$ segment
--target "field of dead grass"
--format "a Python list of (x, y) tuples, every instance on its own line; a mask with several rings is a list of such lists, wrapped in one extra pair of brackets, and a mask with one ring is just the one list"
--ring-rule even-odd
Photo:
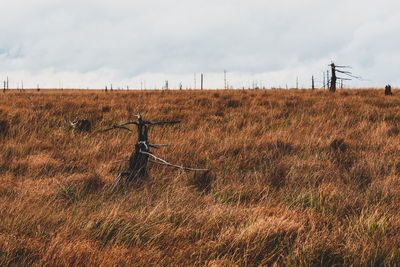
[[(318, 90), (188, 91), (70, 91), (43, 90), (22, 92), (12, 90), (0, 96), (0, 266), (21, 265), (53, 266), (58, 265), (145, 266), (162, 265), (251, 266), (276, 264), (281, 265), (393, 265), (400, 262), (400, 96), (395, 89), (393, 97), (385, 97), (382, 90), (340, 90), (334, 94)], [(149, 142), (172, 145), (156, 151), (157, 155), (173, 163), (190, 167), (209, 168), (213, 171), (207, 177), (150, 163), (147, 179), (126, 187), (121, 185), (111, 193), (108, 189), (118, 172), (127, 168), (126, 163), (113, 162), (128, 157), (134, 148), (137, 133), (119, 130), (103, 133), (99, 130), (134, 119), (138, 111), (147, 120), (181, 120), (182, 124), (150, 128)], [(80, 132), (69, 127), (68, 120), (87, 117), (93, 124), (91, 132)]]

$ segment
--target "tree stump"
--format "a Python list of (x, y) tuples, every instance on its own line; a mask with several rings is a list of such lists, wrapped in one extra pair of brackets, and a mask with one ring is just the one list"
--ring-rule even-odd
[(390, 85), (386, 85), (385, 90), (385, 94), (386, 96), (391, 95), (392, 95), (391, 86)]
[(88, 132), (91, 130), (91, 123), (90, 121), (86, 119), (81, 119), (83, 120), (78, 120), (71, 122), (70, 123), (71, 127), (79, 131)]
[[(155, 148), (161, 147), (167, 145), (153, 144), (148, 144), (148, 127), (151, 126), (158, 125), (175, 124), (181, 121), (160, 121), (156, 122), (152, 121), (144, 121), (139, 113), (137, 116), (138, 120), (137, 122), (131, 121), (120, 124), (104, 130), (105, 131), (116, 129), (121, 129), (130, 130), (126, 125), (136, 125), (138, 130), (138, 140), (135, 145), (135, 149), (132, 153), (129, 159), (129, 167), (128, 171), (119, 173), (111, 186), (111, 190), (118, 184), (122, 177), (126, 177), (126, 185), (140, 178), (145, 178), (147, 174), (147, 165), (149, 161), (157, 164), (164, 165), (184, 170), (204, 172), (208, 173), (209, 169), (197, 169), (180, 166), (172, 164), (156, 156), (150, 152), (150, 147)], [(210, 177), (206, 177), (206, 174), (200, 186), (204, 190), (208, 190), (209, 184), (211, 182)], [(149, 156), (153, 159), (154, 160), (149, 160)]]
[(133, 153), (131, 155), (129, 159), (129, 174), (126, 180), (126, 183), (129, 183), (139, 178), (145, 178), (146, 176), (147, 171), (148, 155), (142, 153), (140, 152), (144, 152), (149, 153), (150, 151), (149, 150), (147, 136), (148, 129), (146, 125), (143, 128), (144, 132), (139, 134), (139, 139), (136, 145), (135, 144), (135, 149)]

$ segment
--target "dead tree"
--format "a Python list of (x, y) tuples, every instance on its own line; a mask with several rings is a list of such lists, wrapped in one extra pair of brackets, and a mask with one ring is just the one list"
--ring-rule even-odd
[(386, 85), (385, 88), (385, 94), (386, 96), (391, 95), (392, 95), (391, 86), (390, 85)]
[[(132, 130), (126, 127), (128, 125), (136, 125), (138, 130), (138, 140), (135, 146), (135, 149), (129, 158), (121, 161), (129, 161), (129, 166), (128, 171), (119, 173), (111, 186), (111, 189), (114, 189), (117, 184), (118, 184), (122, 177), (126, 177), (126, 184), (138, 179), (139, 178), (145, 178), (147, 173), (147, 166), (148, 162), (164, 165), (190, 171), (202, 171), (206, 172), (210, 170), (204, 169), (197, 169), (189, 168), (172, 164), (154, 155), (150, 150), (150, 148), (157, 148), (166, 146), (168, 145), (164, 145), (148, 144), (148, 130), (150, 126), (158, 126), (170, 124), (176, 124), (181, 122), (179, 121), (161, 121), (157, 122), (149, 121), (144, 121), (139, 113), (137, 116), (138, 120), (137, 122), (132, 121), (123, 123), (104, 130), (105, 131), (116, 129), (122, 129), (130, 131)], [(150, 156), (153, 159), (149, 159)]]
[(332, 62), (329, 66), (331, 67), (331, 79), (328, 78), (327, 84), (329, 84), (329, 88), (330, 92), (335, 92), (336, 90), (336, 84), (339, 79), (341, 82), (341, 86), (343, 89), (343, 81), (349, 80), (353, 80), (349, 78), (340, 77), (337, 77), (336, 73), (340, 73), (347, 76), (348, 77), (354, 78), (360, 80), (362, 80), (362, 77), (358, 76), (354, 76), (351, 72), (343, 70), (343, 68), (352, 68), (349, 66), (340, 66), (336, 65), (333, 63)]
[(336, 79), (337, 81), (336, 72), (336, 68), (334, 63), (331, 63), (331, 75), (332, 73), (331, 80), (330, 89), (328, 89), (332, 92), (335, 92), (336, 90)]

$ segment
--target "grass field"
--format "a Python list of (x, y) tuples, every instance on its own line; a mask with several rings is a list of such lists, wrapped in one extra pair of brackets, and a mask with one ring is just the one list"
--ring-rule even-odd
[[(0, 265), (54, 266), (59, 265), (145, 266), (164, 265), (252, 266), (277, 264), (282, 265), (392, 265), (400, 263), (400, 94), (395, 89), (393, 97), (385, 97), (382, 90), (340, 90), (333, 94), (323, 90), (179, 91), (116, 91), (112, 92), (67, 90), (20, 91), (10, 91), (0, 96)], [(196, 174), (149, 163), (148, 178), (126, 187), (121, 183), (112, 193), (108, 190), (118, 172), (127, 169), (127, 162), (117, 163), (113, 162), (130, 156), (136, 141), (136, 132), (117, 130), (105, 133), (100, 130), (135, 118), (139, 111), (146, 120), (181, 120), (179, 125), (150, 128), (149, 142), (171, 145), (153, 152), (169, 162), (190, 167), (207, 168), (213, 170), (207, 175)], [(80, 132), (69, 127), (69, 120), (87, 117), (93, 124), (91, 132)]]

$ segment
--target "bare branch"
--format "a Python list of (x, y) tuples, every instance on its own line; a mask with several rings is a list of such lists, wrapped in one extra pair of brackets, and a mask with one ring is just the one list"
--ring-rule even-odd
[(111, 192), (114, 189), (119, 182), (123, 176), (127, 176), (131, 174), (127, 172), (122, 172), (124, 173), (119, 173), (117, 177), (115, 179), (110, 188)]
[(364, 79), (360, 76), (356, 76), (351, 74), (344, 74), (347, 75), (350, 77), (361, 80)]
[(360, 79), (361, 81), (362, 77), (353, 75), (352, 73), (348, 71), (336, 70), (336, 72), (338, 72), (348, 76), (356, 79)]
[(131, 122), (126, 122), (115, 126), (122, 126), (134, 124), (134, 125), (138, 125), (138, 122), (137, 122), (129, 121)]
[(180, 166), (169, 163), (166, 161), (162, 159), (157, 157), (151, 153), (146, 152), (142, 151), (139, 152), (141, 153), (150, 156), (156, 160), (158, 160), (156, 161), (148, 160), (150, 161), (150, 162), (162, 165), (164, 165), (177, 168), (184, 170), (193, 171), (210, 171), (207, 169), (197, 169)]
[(147, 121), (143, 121), (144, 124), (153, 125), (157, 125), (172, 124), (176, 124), (181, 122), (179, 121), (165, 121), (157, 122)]
[(102, 131), (104, 132), (109, 131), (115, 129), (124, 129), (129, 131), (133, 131), (132, 130), (126, 127), (123, 126), (126, 125), (133, 124), (137, 125), (137, 122), (125, 122), (127, 123), (118, 124), (120, 125), (115, 125), (111, 127), (104, 130)]
[(336, 72), (342, 73), (345, 74), (353, 74), (351, 72), (347, 71), (336, 70)]
[(349, 81), (353, 79), (346, 78), (338, 77), (336, 78), (339, 80), (345, 80)]

